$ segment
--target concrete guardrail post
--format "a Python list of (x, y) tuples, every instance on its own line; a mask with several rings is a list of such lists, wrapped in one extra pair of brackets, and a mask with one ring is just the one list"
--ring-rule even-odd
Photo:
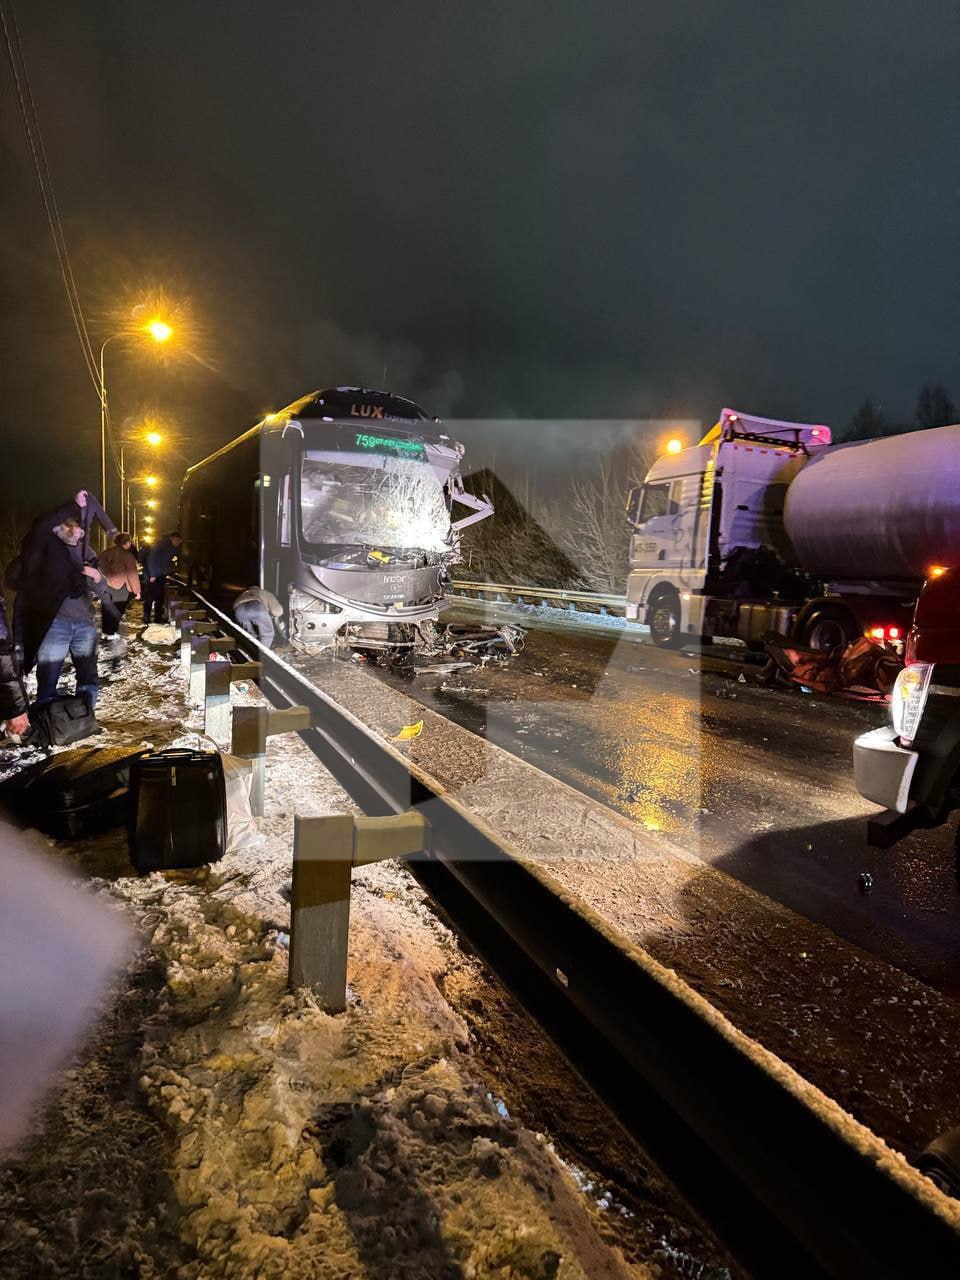
[(421, 813), (410, 811), (396, 816), (372, 818), (336, 814), (322, 817), (296, 817), (295, 824), (291, 913), (289, 984), (292, 988), (311, 987), (328, 1013), (339, 1013), (345, 1011), (351, 876), (352, 868), (388, 859), (409, 857), (429, 850), (429, 825)]
[(189, 676), (191, 649), (190, 641), (192, 637), (211, 633), (216, 630), (216, 625), (211, 622), (204, 622), (193, 620), (177, 620), (177, 625), (180, 632), (180, 654), (181, 668), (185, 676)]
[(214, 654), (219, 655), (237, 647), (235, 638), (218, 635), (214, 624), (200, 624), (202, 629), (200, 633), (192, 633), (187, 638), (187, 645), (181, 647), (187, 647), (188, 659), (187, 671), (190, 681), (188, 698), (193, 705), (200, 705), (204, 700), (204, 667)]
[(189, 637), (189, 684), (188, 701), (193, 705), (199, 705), (203, 703), (206, 695), (206, 676), (205, 669), (210, 660), (210, 641), (208, 635), (198, 635), (194, 634)]
[(258, 662), (232, 663), (228, 661), (206, 661), (203, 665), (203, 680), (202, 699), (204, 707), (204, 732), (217, 742), (228, 742), (231, 737), (230, 685), (241, 681), (258, 679), (262, 672), (262, 664)]
[(261, 706), (233, 707), (230, 754), (250, 762), (252, 769), (250, 801), (253, 816), (263, 816), (265, 803), (265, 767), (267, 738), (281, 733), (301, 731), (310, 727), (311, 719), (309, 708), (300, 705), (277, 709)]

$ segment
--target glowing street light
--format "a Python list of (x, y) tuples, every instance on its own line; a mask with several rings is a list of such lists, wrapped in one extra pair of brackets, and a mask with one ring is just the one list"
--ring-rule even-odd
[(155, 341), (161, 344), (166, 343), (172, 337), (173, 331), (172, 327), (161, 319), (155, 318), (146, 325), (145, 329)]
[(148, 487), (152, 488), (157, 486), (158, 480), (155, 475), (147, 475), (144, 481)]
[(665, 450), (668, 454), (679, 454), (683, 449), (683, 443), (681, 439), (674, 437), (666, 441)]
[(121, 441), (119, 461), (120, 493), (120, 503), (121, 519), (126, 511), (125, 525), (130, 527), (131, 509), (130, 487), (127, 483), (127, 476), (125, 454), (127, 445), (140, 443), (156, 449), (164, 442), (164, 435), (150, 424), (157, 420), (148, 417), (141, 425), (142, 434), (134, 434)]
[(147, 500), (146, 505), (151, 510), (157, 507), (157, 500), (152, 498)]
[[(101, 503), (106, 510), (107, 500), (106, 481), (107, 463), (107, 436), (108, 402), (105, 374), (105, 351), (110, 342), (127, 339), (139, 333), (146, 333), (158, 346), (167, 343), (173, 335), (174, 331), (173, 327), (155, 314), (146, 324), (131, 328), (129, 323), (119, 331), (107, 337), (101, 345), (99, 363), (99, 393), (101, 413)], [(132, 315), (135, 324), (146, 309), (146, 303), (133, 308)], [(121, 486), (121, 517), (123, 505), (123, 495)]]

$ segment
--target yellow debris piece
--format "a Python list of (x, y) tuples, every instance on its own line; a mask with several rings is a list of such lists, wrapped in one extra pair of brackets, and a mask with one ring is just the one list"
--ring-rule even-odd
[(424, 727), (424, 720), (422, 719), (413, 724), (404, 726), (394, 738), (395, 741), (407, 741), (418, 737), (421, 733)]

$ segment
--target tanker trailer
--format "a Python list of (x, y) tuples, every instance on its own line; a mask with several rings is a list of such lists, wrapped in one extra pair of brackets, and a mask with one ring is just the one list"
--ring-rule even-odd
[(834, 446), (827, 426), (767, 420), (724, 409), (719, 422), (698, 446), (658, 459), (628, 502), (628, 522), (632, 530), (626, 616), (649, 623), (655, 644), (675, 648), (685, 639), (733, 636), (758, 649), (770, 630), (789, 636), (797, 645), (824, 650), (845, 646), (862, 634), (900, 644), (907, 631), (917, 596), (930, 567), (951, 562), (960, 543), (960, 425)]

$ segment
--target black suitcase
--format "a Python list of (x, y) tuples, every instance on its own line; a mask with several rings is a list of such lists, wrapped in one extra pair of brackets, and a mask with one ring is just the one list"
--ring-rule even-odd
[(4, 784), (0, 797), (19, 816), (31, 825), (59, 839), (79, 839), (99, 834), (128, 823), (130, 803), (129, 776), (131, 765), (146, 752), (140, 747), (119, 746), (115, 747), (82, 747), (62, 752), (28, 766)]
[(170, 749), (145, 755), (133, 763), (130, 777), (131, 803), (128, 833), (131, 862), (140, 875), (154, 871), (193, 868), (217, 861), (224, 855), (227, 839), (226, 800), (223, 767), (219, 754), (185, 749)]

